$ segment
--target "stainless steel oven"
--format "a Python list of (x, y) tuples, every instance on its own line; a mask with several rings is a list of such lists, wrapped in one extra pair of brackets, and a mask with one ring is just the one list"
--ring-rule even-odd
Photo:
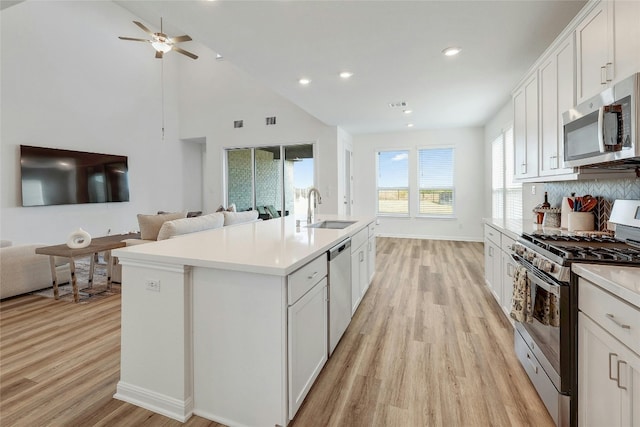
[[(561, 281), (542, 271), (533, 264), (534, 259), (528, 259), (526, 254), (518, 255), (516, 251), (512, 256), (520, 272), (525, 272), (528, 283), (528, 301), (530, 301), (530, 314), (526, 320), (516, 322), (514, 338), (516, 354), (557, 426), (570, 426), (570, 397), (573, 380), (573, 363), (575, 339), (575, 333), (572, 327), (572, 312), (576, 299), (573, 295), (571, 283)], [(549, 261), (539, 256), (534, 261), (545, 265)]]

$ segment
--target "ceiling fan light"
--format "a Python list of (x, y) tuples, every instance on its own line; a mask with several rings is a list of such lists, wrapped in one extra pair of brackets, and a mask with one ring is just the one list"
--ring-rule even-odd
[(165, 53), (169, 52), (172, 48), (173, 47), (165, 42), (157, 41), (156, 41), (151, 43), (153, 48), (157, 51), (160, 52)]

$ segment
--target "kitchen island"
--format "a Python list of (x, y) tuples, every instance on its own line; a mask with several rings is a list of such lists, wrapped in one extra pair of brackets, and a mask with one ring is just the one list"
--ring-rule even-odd
[[(193, 414), (227, 425), (270, 426), (288, 424), (326, 361), (327, 345), (326, 251), (344, 239), (360, 233), (373, 223), (374, 219), (323, 215), (316, 220), (348, 220), (356, 222), (343, 229), (296, 227), (296, 220), (291, 217), (238, 225), (191, 234), (168, 240), (114, 250), (123, 267), (121, 377), (114, 397), (184, 422)], [(307, 340), (302, 347), (296, 339)]]

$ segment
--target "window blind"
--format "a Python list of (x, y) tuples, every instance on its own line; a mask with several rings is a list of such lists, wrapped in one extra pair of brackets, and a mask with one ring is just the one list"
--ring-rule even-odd
[(419, 215), (450, 216), (454, 214), (454, 148), (430, 148), (428, 149), (420, 149), (418, 153), (419, 195)]

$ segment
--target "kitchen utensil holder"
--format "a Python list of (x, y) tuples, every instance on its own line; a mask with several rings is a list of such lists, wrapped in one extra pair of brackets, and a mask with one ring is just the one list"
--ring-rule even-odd
[(594, 216), (592, 212), (568, 212), (568, 232), (579, 231), (594, 231)]

